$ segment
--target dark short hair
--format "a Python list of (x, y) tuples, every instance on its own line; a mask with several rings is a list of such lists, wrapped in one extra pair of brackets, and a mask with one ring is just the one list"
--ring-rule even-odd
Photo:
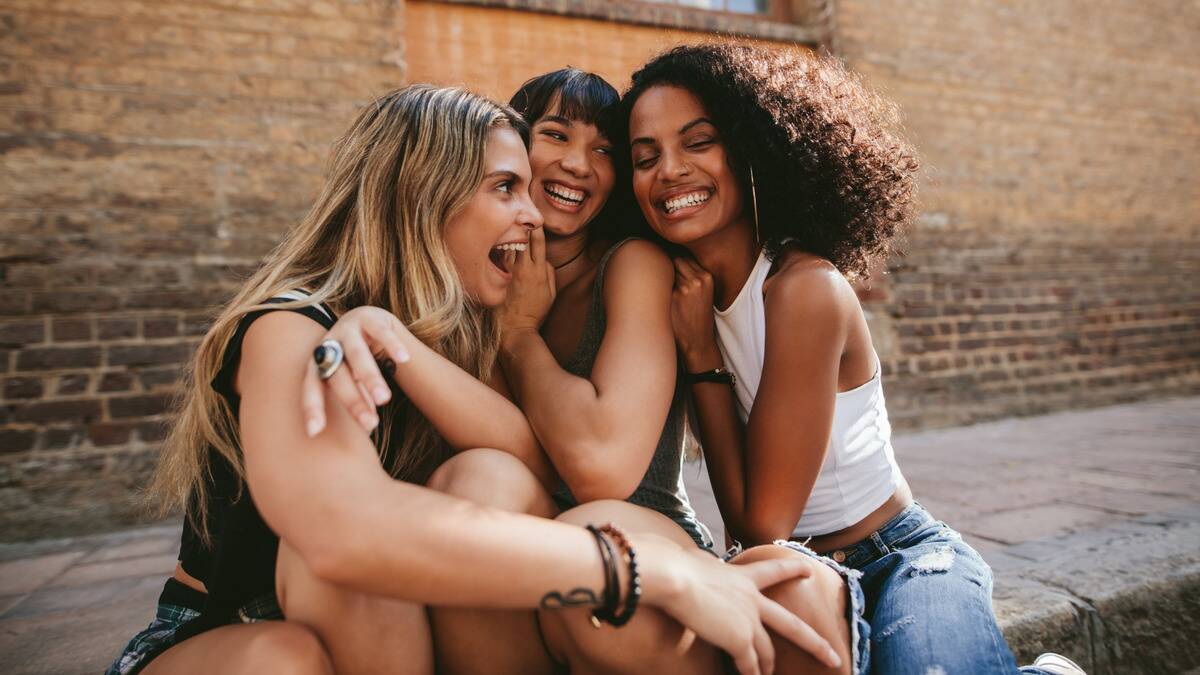
[(569, 66), (528, 79), (511, 97), (509, 105), (520, 114), (531, 127), (540, 119), (548, 115), (558, 115), (570, 120), (594, 125), (612, 145), (615, 176), (613, 191), (606, 204), (589, 225), (589, 236), (616, 240), (640, 231), (637, 226), (636, 205), (632, 199), (628, 146), (619, 92), (599, 75)]
[[(614, 137), (618, 120), (620, 97), (618, 91), (599, 75), (571, 67), (566, 67), (528, 79), (514, 94), (509, 103), (531, 126), (546, 115), (559, 115), (568, 119), (595, 125), (612, 143), (620, 139)], [(555, 110), (550, 110), (551, 105), (555, 105)]]
[(749, 170), (754, 169), (761, 241), (772, 259), (787, 242), (795, 242), (806, 251), (828, 259), (847, 275), (866, 274), (871, 262), (890, 253), (894, 239), (914, 216), (918, 163), (914, 149), (900, 133), (898, 108), (874, 92), (836, 60), (795, 49), (774, 49), (740, 44), (713, 43), (672, 48), (656, 57), (635, 73), (622, 102), (626, 121), (639, 96), (656, 85), (681, 87), (697, 97), (714, 123), (743, 189), (750, 191)]

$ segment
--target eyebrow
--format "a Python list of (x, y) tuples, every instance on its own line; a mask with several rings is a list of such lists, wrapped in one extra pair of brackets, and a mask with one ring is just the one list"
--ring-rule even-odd
[(506, 169), (501, 169), (489, 173), (484, 176), (482, 180), (486, 180), (497, 177), (506, 177), (515, 180), (519, 180), (520, 176), (514, 171)]
[(573, 127), (573, 122), (569, 118), (559, 115), (547, 115), (538, 120), (538, 122), (554, 122), (569, 127)]
[[(693, 127), (703, 123), (707, 123), (711, 125), (715, 126), (711, 120), (705, 117), (699, 117), (683, 125), (676, 133), (680, 135), (684, 134)], [(630, 145), (649, 144), (653, 144), (654, 140), (648, 137), (640, 137), (632, 140)]]

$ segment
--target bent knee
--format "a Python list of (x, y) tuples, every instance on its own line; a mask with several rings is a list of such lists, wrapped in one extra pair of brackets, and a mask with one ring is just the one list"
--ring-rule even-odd
[(287, 621), (265, 623), (262, 630), (249, 642), (247, 653), (249, 672), (272, 672), (321, 675), (334, 673), (330, 657), (318, 636), (314, 631), (298, 623)]
[(464, 450), (442, 463), (431, 475), (426, 484), (431, 489), (488, 506), (538, 515), (549, 515), (553, 510), (552, 501), (534, 474), (514, 455), (498, 450), (486, 448)]
[(845, 592), (845, 582), (839, 573), (828, 565), (808, 555), (781, 546), (768, 544), (754, 547), (737, 556), (732, 562), (736, 564), (747, 564), (770, 560), (800, 560), (806, 568), (806, 573), (797, 579), (785, 582), (763, 589), (764, 594), (800, 614), (797, 610), (808, 606), (808, 599), (819, 597), (827, 600), (844, 596)]

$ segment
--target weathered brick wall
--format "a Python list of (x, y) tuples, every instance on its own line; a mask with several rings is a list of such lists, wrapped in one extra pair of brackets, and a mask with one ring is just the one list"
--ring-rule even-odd
[(898, 3), (881, 0), (839, 0), (835, 30), (841, 55), (900, 104), (927, 168), (923, 189), (923, 216), (888, 282), (889, 301), (872, 305), (874, 330), (889, 378), (889, 407), (900, 426), (942, 425), (1200, 390), (1200, 133), (1200, 12), (1194, 4), (1076, 1), (1051, 3), (938, 0)]
[[(0, 0), (0, 540), (105, 526), (137, 518), (131, 496), (152, 465), (176, 378), (214, 308), (307, 207), (320, 183), (320, 162), (359, 104), (406, 79), (465, 84), (502, 99), (529, 75), (568, 63), (600, 72), (624, 87), (629, 71), (658, 49), (703, 34), (499, 9), (403, 0), (102, 0)], [(1195, 289), (1200, 211), (1198, 91), (1197, 11), (1184, 2), (1147, 9), (1136, 3), (875, 2), (840, 0), (836, 17), (837, 49), (900, 104), (927, 166), (923, 219), (870, 309), (898, 426), (936, 425), (1200, 390), (1200, 293)]]
[(0, 540), (51, 531), (76, 531), (138, 518), (132, 497), (152, 465), (177, 375), (206, 327), (211, 310), (307, 208), (321, 182), (321, 166), (331, 141), (368, 97), (402, 83), (403, 3), (399, 0), (336, 1), (278, 0), (0, 0), (0, 479)]

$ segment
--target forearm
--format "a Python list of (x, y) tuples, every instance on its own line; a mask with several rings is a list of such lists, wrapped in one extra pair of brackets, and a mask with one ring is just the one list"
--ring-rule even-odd
[(697, 417), (695, 421), (704, 456), (705, 462), (724, 523), (735, 539), (743, 539), (747, 496), (745, 457), (745, 426), (736, 412), (736, 401), (731, 387), (724, 383), (695, 383), (690, 387)]
[(502, 342), (500, 361), (506, 377), (529, 422), (558, 472), (569, 486), (594, 477), (589, 475), (598, 458), (597, 449), (609, 446), (612, 432), (619, 428), (619, 420), (607, 419), (604, 401), (591, 380), (573, 375), (561, 368), (539, 334), (528, 330), (509, 333)]
[(411, 335), (405, 334), (403, 339), (411, 360), (396, 367), (394, 379), (405, 395), (451, 446), (457, 449), (488, 447), (504, 450), (524, 459), (541, 456), (541, 450), (525, 416), (512, 402)]
[[(345, 587), (427, 604), (500, 608), (534, 608), (545, 604), (549, 594), (603, 598), (603, 569), (594, 537), (583, 528), (554, 521), (489, 509), (408, 484), (393, 482), (367, 504), (363, 504), (350, 538), (359, 540), (340, 557), (335, 569), (329, 569), (330, 580)], [(660, 579), (653, 564), (643, 563), (644, 589), (652, 603), (669, 589), (669, 580)], [(584, 594), (571, 594), (575, 589), (586, 589)]]

